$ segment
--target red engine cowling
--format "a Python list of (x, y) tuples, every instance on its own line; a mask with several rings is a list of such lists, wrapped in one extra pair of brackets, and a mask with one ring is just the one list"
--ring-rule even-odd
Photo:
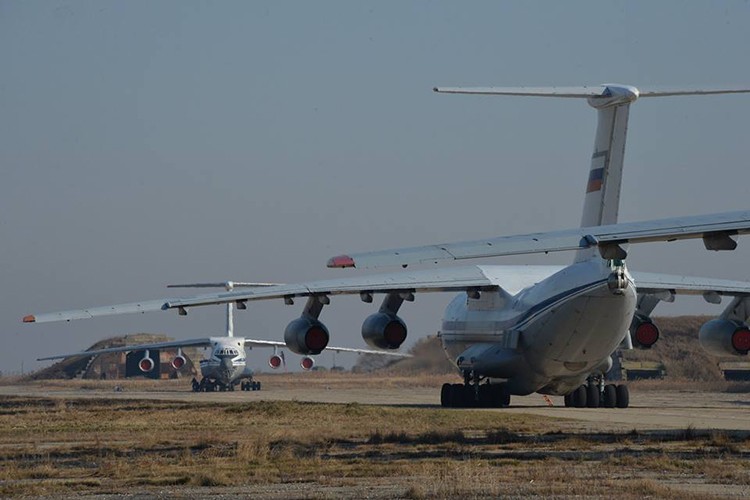
[(328, 329), (319, 320), (305, 315), (290, 322), (286, 328), (284, 335), (284, 339), (287, 346), (292, 352), (303, 355), (314, 354), (319, 354), (328, 345), (329, 337)]
[(314, 368), (315, 363), (314, 359), (308, 356), (304, 356), (300, 361), (300, 366), (303, 370), (307, 371), (312, 370), (313, 366)]
[(186, 363), (186, 358), (182, 355), (177, 355), (171, 362), (171, 366), (176, 370), (180, 370)]
[(645, 316), (636, 315), (633, 319), (630, 329), (630, 333), (633, 346), (643, 349), (649, 349), (657, 342), (660, 336), (660, 329), (655, 325), (651, 319)]
[(145, 373), (151, 372), (155, 368), (155, 364), (154, 360), (147, 356), (145, 356), (139, 361), (138, 366), (141, 371)]
[(699, 331), (699, 338), (702, 348), (712, 354), (718, 356), (730, 356), (747, 355), (750, 350), (750, 330), (744, 322), (722, 319), (715, 319), (709, 321), (702, 325)]
[(275, 354), (270, 357), (268, 363), (271, 369), (277, 369), (281, 367), (284, 363), (284, 361), (282, 357), (276, 354)]
[(366, 343), (373, 347), (383, 349), (398, 349), (407, 337), (407, 328), (403, 320), (393, 313), (383, 312), (378, 312), (367, 317), (363, 323), (362, 328), (362, 336)]

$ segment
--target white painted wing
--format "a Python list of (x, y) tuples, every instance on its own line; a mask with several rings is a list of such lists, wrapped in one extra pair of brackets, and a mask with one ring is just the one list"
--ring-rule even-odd
[(429, 263), (436, 263), (441, 261), (575, 250), (611, 244), (637, 243), (701, 238), (707, 235), (734, 235), (750, 233), (750, 210), (709, 215), (680, 217), (648, 221), (616, 224), (513, 236), (499, 237), (473, 241), (439, 244), (336, 256), (328, 260), (328, 267), (349, 267), (364, 268)]
[(56, 355), (37, 359), (37, 361), (57, 359), (81, 356), (89, 357), (102, 354), (120, 352), (139, 351), (143, 350), (169, 348), (204, 346), (208, 346), (212, 343), (209, 338), (203, 338), (199, 339), (193, 339), (133, 345), (123, 346), (96, 350), (82, 351), (73, 353)]
[(24, 317), (24, 322), (42, 322), (65, 321), (117, 314), (162, 310), (224, 303), (324, 295), (401, 292), (442, 292), (476, 290), (493, 290), (501, 287), (507, 292), (513, 294), (528, 286), (538, 282), (560, 270), (561, 266), (466, 266), (393, 273), (345, 278), (231, 291), (224, 291), (181, 298), (175, 298), (76, 310), (31, 315)]
[[(332, 346), (326, 346), (325, 352), (333, 351), (336, 352), (349, 352), (361, 354), (373, 354), (407, 358), (412, 356), (409, 354), (391, 351), (372, 350), (366, 349), (351, 348)], [(245, 338), (245, 346), (258, 347), (281, 347), (286, 348), (287, 346), (284, 342), (253, 339), (249, 339)]]
[(750, 296), (750, 282), (697, 277), (662, 274), (656, 273), (630, 272), (636, 286), (638, 293), (653, 293), (667, 291), (678, 294), (697, 295), (713, 292), (720, 295), (739, 296)]

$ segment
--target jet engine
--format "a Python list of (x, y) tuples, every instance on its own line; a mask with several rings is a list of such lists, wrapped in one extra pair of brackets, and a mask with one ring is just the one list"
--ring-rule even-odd
[(283, 365), (284, 363), (283, 359), (277, 354), (275, 354), (270, 357), (268, 362), (269, 366), (273, 369), (277, 369)]
[(155, 364), (154, 360), (149, 357), (148, 353), (139, 361), (138, 366), (141, 371), (145, 373), (151, 372), (155, 368)]
[(364, 320), (362, 327), (362, 336), (366, 343), (373, 347), (383, 349), (398, 349), (407, 337), (407, 327), (403, 320), (395, 314), (382, 311), (371, 315)]
[(742, 322), (724, 319), (713, 319), (702, 325), (699, 331), (699, 340), (703, 349), (712, 354), (718, 356), (726, 356), (747, 355), (750, 350), (750, 330), (746, 324)]
[(328, 345), (329, 337), (328, 329), (317, 319), (304, 315), (289, 323), (285, 330), (284, 339), (287, 346), (291, 351), (301, 355), (318, 354)]
[(659, 329), (648, 316), (636, 314), (634, 317), (630, 327), (630, 333), (633, 346), (643, 349), (649, 349), (658, 341), (660, 334), (660, 330)]
[(303, 370), (308, 371), (312, 369), (314, 367), (315, 363), (314, 359), (308, 356), (303, 356), (300, 362), (300, 366)]
[[(179, 354), (171, 361), (171, 366), (176, 370), (180, 370), (185, 364), (186, 363), (186, 359), (183, 355)], [(151, 370), (146, 370), (149, 371)]]

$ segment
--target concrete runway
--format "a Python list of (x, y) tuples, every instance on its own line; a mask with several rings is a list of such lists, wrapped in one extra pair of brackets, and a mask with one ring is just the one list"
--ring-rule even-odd
[[(473, 410), (453, 409), (449, 411), (483, 411), (505, 413), (538, 415), (557, 419), (572, 431), (589, 432), (611, 431), (620, 432), (676, 429), (683, 430), (688, 428), (750, 431), (750, 393), (727, 393), (655, 390), (639, 391), (631, 389), (631, 406), (627, 409), (583, 409), (565, 408), (561, 397), (552, 397), (553, 406), (549, 406), (542, 396), (537, 394), (522, 397), (512, 396), (511, 408)], [(0, 396), (22, 396), (72, 399), (89, 398), (135, 399), (229, 403), (277, 400), (342, 404), (351, 403), (375, 405), (423, 407), (427, 409), (439, 409), (439, 389), (432, 387), (351, 387), (336, 387), (323, 384), (284, 383), (270, 379), (263, 386), (263, 390), (255, 392), (233, 392), (193, 393), (188, 388), (172, 384), (163, 391), (129, 389), (126, 384), (123, 392), (114, 392), (115, 383), (105, 384), (98, 388), (70, 388), (50, 387), (40, 384), (0, 386)]]

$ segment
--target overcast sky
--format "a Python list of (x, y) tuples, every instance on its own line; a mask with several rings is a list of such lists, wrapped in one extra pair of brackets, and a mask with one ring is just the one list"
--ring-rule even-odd
[[(185, 319), (172, 312), (114, 317), (60, 324), (22, 325), (25, 314), (168, 297), (167, 283), (231, 279), (290, 282), (352, 275), (350, 271), (325, 269), (326, 258), (339, 253), (574, 227), (579, 223), (595, 128), (595, 112), (582, 101), (440, 95), (430, 92), (434, 85), (576, 85), (615, 82), (640, 86), (750, 84), (750, 6), (749, 2), (441, 2), (282, 2), (106, 1), (0, 1), (0, 336), (0, 370), (6, 373), (43, 366), (36, 357), (84, 349), (101, 338), (136, 332), (160, 332), (179, 339), (223, 334), (223, 307), (195, 309)], [(631, 110), (620, 213), (622, 221), (748, 209), (749, 95), (652, 99), (636, 102)], [(750, 238), (736, 252), (708, 253), (698, 241), (631, 247), (631, 269), (750, 280)], [(276, 301), (252, 304), (237, 316), (237, 334), (280, 340), (285, 326), (302, 308)], [(377, 305), (337, 296), (321, 315), (337, 345), (362, 346), (360, 323)], [(401, 314), (410, 326), (410, 341), (437, 330), (450, 294), (435, 294), (405, 305)], [(656, 314), (718, 313), (723, 309), (693, 298), (658, 307)], [(498, 263), (568, 263), (573, 255), (493, 259)], [(253, 351), (251, 362), (263, 365), (270, 353)]]

